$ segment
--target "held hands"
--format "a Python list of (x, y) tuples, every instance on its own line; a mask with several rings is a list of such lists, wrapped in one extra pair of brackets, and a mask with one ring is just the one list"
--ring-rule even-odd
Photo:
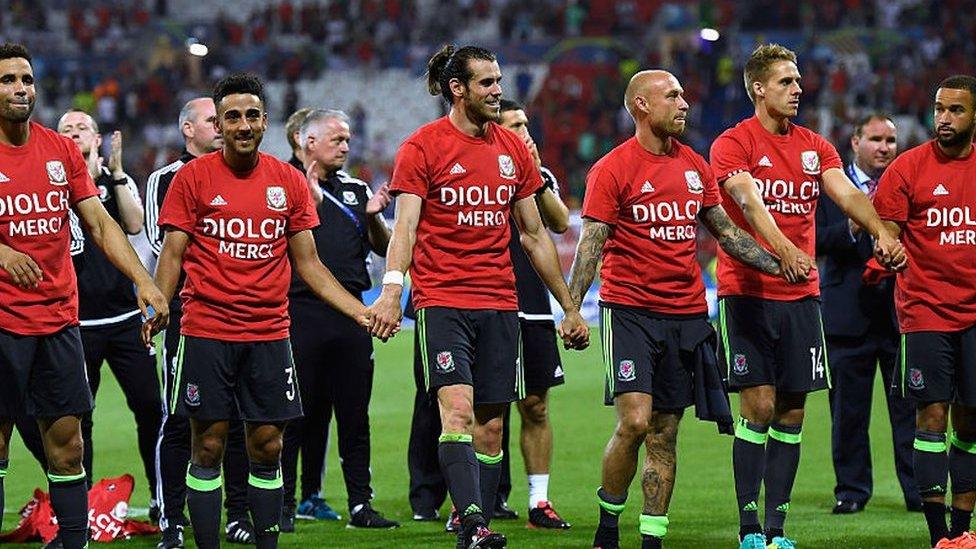
[(367, 310), (370, 316), (371, 323), (367, 325), (372, 336), (376, 337), (385, 342), (399, 331), (402, 318), (402, 313), (399, 296), (402, 286), (386, 284), (383, 288), (380, 297)]
[(367, 215), (374, 215), (379, 213), (386, 209), (392, 201), (392, 196), (389, 191), (389, 182), (385, 182), (368, 201), (366, 207), (366, 211)]
[(26, 254), (17, 251), (5, 246), (0, 246), (0, 267), (8, 273), (13, 280), (14, 284), (23, 289), (33, 289), (38, 287), (43, 278), (43, 272), (34, 260)]
[(136, 291), (137, 302), (145, 320), (141, 331), (143, 342), (147, 347), (152, 346), (152, 337), (168, 325), (169, 313), (168, 303), (164, 299), (162, 293), (152, 281), (148, 281), (137, 284)]
[(815, 269), (816, 265), (814, 260), (790, 242), (786, 248), (777, 251), (780, 260), (781, 274), (787, 281), (794, 284), (803, 282), (807, 280), (811, 269)]
[(886, 230), (883, 230), (879, 235), (875, 243), (874, 252), (875, 257), (880, 265), (891, 271), (897, 272), (904, 270), (907, 266), (907, 256), (901, 243)]
[(585, 321), (580, 314), (578, 310), (573, 309), (567, 312), (558, 329), (558, 333), (562, 340), (566, 349), (582, 350), (588, 347), (589, 343), (589, 328)]

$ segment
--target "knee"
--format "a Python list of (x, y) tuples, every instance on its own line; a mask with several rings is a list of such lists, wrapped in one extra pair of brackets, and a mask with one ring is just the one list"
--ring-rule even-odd
[(649, 414), (636, 412), (624, 415), (619, 418), (616, 432), (617, 436), (631, 443), (638, 443), (647, 437), (650, 432), (650, 419)]
[(548, 420), (548, 404), (546, 399), (533, 395), (520, 402), (518, 406), (523, 423), (531, 424), (536, 426), (540, 426), (546, 424)]
[(775, 412), (775, 408), (773, 400), (763, 400), (752, 403), (748, 410), (743, 410), (742, 414), (749, 422), (760, 425), (769, 425), (773, 420)]
[(210, 468), (219, 467), (222, 459), (224, 447), (224, 438), (215, 436), (206, 436), (198, 438), (195, 442), (192, 453), (193, 455), (193, 462), (200, 466)]
[(84, 449), (84, 444), (80, 432), (56, 446), (47, 450), (48, 469), (51, 473), (59, 475), (74, 474), (81, 472)]
[(916, 426), (918, 430), (928, 431), (938, 433), (946, 433), (948, 425), (948, 407), (940, 404), (931, 404), (926, 406), (920, 406), (917, 413)]
[(247, 439), (248, 452), (251, 460), (258, 463), (272, 465), (278, 463), (280, 459), (283, 445), (283, 437), (278, 434), (273, 434), (266, 436), (254, 436), (253, 434)]

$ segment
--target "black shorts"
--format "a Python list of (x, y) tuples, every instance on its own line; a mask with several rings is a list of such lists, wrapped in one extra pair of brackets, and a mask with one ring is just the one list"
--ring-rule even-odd
[(178, 415), (206, 421), (239, 419), (256, 423), (274, 423), (287, 421), (303, 416), (297, 376), (289, 340), (245, 342), (230, 342), (192, 336), (181, 336), (177, 360), (177, 372), (172, 394), (168, 395), (170, 410)]
[(658, 410), (676, 410), (685, 408), (694, 403), (693, 373), (695, 366), (694, 353), (682, 350), (682, 342), (693, 337), (701, 341), (701, 334), (714, 333), (706, 318), (701, 315), (664, 316), (629, 307), (601, 303), (601, 337), (605, 370), (605, 405), (613, 405), (616, 395), (635, 392), (650, 394), (652, 398), (652, 408)]
[(557, 345), (557, 339), (554, 321), (530, 321), (520, 318), (519, 323), (521, 335), (522, 353), (522, 365), (524, 372), (526, 393), (537, 394), (542, 393), (550, 388), (565, 383), (564, 374)]
[(893, 378), (894, 389), (903, 396), (922, 403), (941, 402), (952, 402), (972, 407), (976, 406), (976, 326), (958, 332), (915, 332), (902, 334), (895, 374)]
[(443, 307), (427, 307), (417, 311), (417, 331), (427, 390), (433, 393), (440, 387), (461, 384), (473, 386), (475, 405), (507, 403), (524, 397), (524, 376), (521, 367), (518, 318), (516, 311), (468, 310)]
[(719, 304), (720, 340), (720, 360), (727, 370), (728, 387), (731, 391), (761, 385), (773, 385), (778, 392), (805, 393), (830, 388), (831, 381), (821, 315), (819, 298), (809, 298), (793, 301), (779, 301), (743, 296), (722, 297)]
[(78, 327), (67, 327), (53, 334), (42, 336), (23, 336), (0, 330), (0, 393), (0, 418), (11, 419), (25, 414), (33, 417), (50, 418), (84, 414), (93, 410), (93, 400), (89, 387), (82, 343)]

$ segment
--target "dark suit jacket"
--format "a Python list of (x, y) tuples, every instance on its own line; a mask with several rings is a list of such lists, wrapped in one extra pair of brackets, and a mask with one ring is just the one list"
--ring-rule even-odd
[(872, 255), (872, 237), (864, 231), (859, 232), (856, 239), (852, 241), (848, 226), (848, 219), (836, 203), (825, 194), (821, 192), (816, 213), (816, 252), (823, 260), (820, 276), (822, 307), (825, 335), (830, 336), (858, 337), (867, 334), (873, 323), (876, 329), (897, 331), (893, 299), (894, 277), (887, 278), (878, 286), (863, 285), (862, 278), (866, 262)]

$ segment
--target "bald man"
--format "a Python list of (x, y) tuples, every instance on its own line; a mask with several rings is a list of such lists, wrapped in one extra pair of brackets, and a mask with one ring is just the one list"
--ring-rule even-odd
[[(589, 171), (583, 209), (583, 227), (571, 276), (570, 291), (577, 304), (582, 303), (602, 256), (601, 329), (606, 373), (605, 404), (615, 406), (618, 421), (602, 460), (602, 485), (597, 492), (601, 517), (592, 546), (603, 549), (619, 547), (618, 518), (626, 502), (628, 488), (635, 475), (640, 445), (647, 446), (641, 484), (644, 497), (639, 526), (643, 548), (660, 548), (668, 529), (667, 511), (674, 484), (678, 425), (685, 409), (695, 401), (695, 384), (706, 386), (706, 380), (693, 377), (709, 368), (712, 380), (721, 380), (715, 353), (716, 336), (708, 321), (704, 286), (696, 256), (696, 223), (701, 220), (725, 251), (753, 268), (776, 276), (781, 273), (778, 261), (731, 221), (722, 207), (716, 180), (704, 158), (676, 139), (684, 130), (689, 107), (678, 79), (666, 71), (643, 71), (632, 77), (625, 94), (625, 106), (636, 123), (635, 136), (602, 157)], [(731, 414), (727, 398), (719, 389), (720, 398), (707, 410), (696, 408), (697, 417), (719, 421), (731, 433)]]

